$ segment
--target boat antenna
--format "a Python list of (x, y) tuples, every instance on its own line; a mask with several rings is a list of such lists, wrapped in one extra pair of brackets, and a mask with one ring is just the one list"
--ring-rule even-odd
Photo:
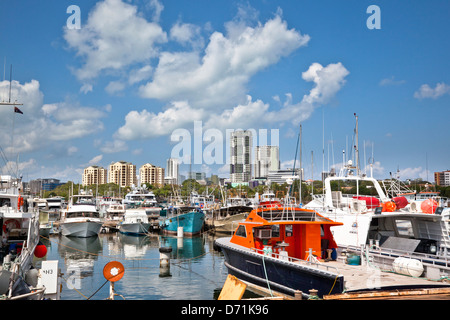
[(356, 119), (355, 136), (355, 152), (356, 170), (356, 174), (359, 175), (359, 157), (358, 140), (358, 117), (355, 112), (354, 115)]
[(299, 141), (299, 183), (299, 206), (303, 205), (302, 204), (302, 181), (303, 177), (302, 164), (302, 126), (300, 122)]

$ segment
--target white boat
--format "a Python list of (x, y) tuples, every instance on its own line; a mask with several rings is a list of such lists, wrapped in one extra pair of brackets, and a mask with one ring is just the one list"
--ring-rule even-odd
[(118, 228), (119, 232), (123, 234), (136, 235), (143, 235), (147, 234), (150, 227), (150, 225), (147, 214), (146, 214), (145, 210), (141, 209), (127, 209), (124, 215), (123, 220), (118, 223)]
[[(47, 252), (46, 246), (40, 243), (39, 228), (39, 212), (36, 206), (32, 206), (32, 200), (24, 199), (20, 192), (23, 188), (20, 178), (14, 178), (3, 174), (0, 178), (0, 219), (2, 226), (0, 231), (1, 235), (0, 252), (0, 299), (12, 300), (19, 299), (42, 299), (49, 296), (50, 288), (46, 289), (43, 285), (39, 275), (39, 271), (33, 264), (33, 260), (35, 256), (41, 258), (45, 256)], [(59, 299), (59, 292), (54, 291), (55, 295), (51, 295), (53, 299)], [(58, 277), (57, 270), (53, 269), (56, 282)]]
[(122, 198), (113, 198), (107, 197), (109, 198), (103, 198), (100, 204), (100, 216), (104, 218), (103, 225), (104, 229), (117, 229), (118, 223), (122, 220), (126, 210), (125, 206), (122, 202)]
[(88, 237), (97, 236), (101, 229), (103, 223), (95, 204), (93, 195), (75, 195), (71, 196), (67, 209), (62, 214), (60, 226), (61, 234), (65, 236), (82, 237)]
[[(379, 254), (388, 252), (391, 257), (408, 255), (422, 261), (426, 270), (427, 264), (434, 265), (439, 264), (437, 273), (450, 275), (450, 266), (448, 259), (450, 252), (450, 240), (447, 220), (450, 213), (450, 208), (435, 207), (429, 212), (414, 209), (414, 202), (409, 204), (404, 197), (397, 197), (389, 198), (377, 180), (360, 173), (358, 165), (349, 160), (338, 175), (332, 174), (324, 180), (324, 192), (313, 196), (313, 200), (303, 207), (316, 210), (322, 215), (337, 222), (342, 222), (343, 226), (334, 230), (334, 239), (340, 247), (367, 248), (367, 250), (376, 249)], [(341, 190), (332, 190), (335, 185), (350, 185), (356, 190), (356, 194), (343, 194)], [(371, 190), (370, 194), (363, 194), (361, 190)]]
[(138, 188), (133, 186), (133, 188), (131, 192), (125, 195), (125, 199), (124, 197), (122, 204), (126, 205), (126, 208), (130, 208), (134, 206), (139, 206), (144, 202), (145, 202), (147, 206), (157, 206), (157, 202), (156, 197), (152, 191), (149, 191), (144, 188)]

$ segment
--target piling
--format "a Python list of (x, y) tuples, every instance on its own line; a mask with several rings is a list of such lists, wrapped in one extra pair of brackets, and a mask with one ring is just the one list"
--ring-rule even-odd
[(172, 247), (161, 247), (159, 248), (160, 256), (160, 277), (169, 277), (171, 276), (170, 271), (170, 256), (172, 251)]

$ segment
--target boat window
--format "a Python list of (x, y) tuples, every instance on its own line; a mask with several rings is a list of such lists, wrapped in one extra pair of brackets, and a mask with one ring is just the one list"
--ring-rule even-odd
[(396, 225), (399, 235), (404, 236), (413, 237), (414, 235), (413, 227), (411, 221), (409, 220), (395, 220)]
[(290, 237), (293, 236), (293, 230), (292, 225), (286, 225), (285, 228), (285, 235), (286, 237)]
[(280, 226), (278, 225), (272, 225), (272, 237), (280, 237)]
[(240, 225), (236, 231), (235, 234), (236, 236), (245, 237), (246, 237), (246, 230), (244, 225)]

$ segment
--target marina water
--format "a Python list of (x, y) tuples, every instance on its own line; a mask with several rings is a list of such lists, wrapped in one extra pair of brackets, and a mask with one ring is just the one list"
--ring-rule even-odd
[[(95, 237), (85, 238), (66, 237), (61, 235), (54, 235), (41, 240), (47, 247), (47, 255), (42, 260), (58, 260), (60, 269), (62, 273), (62, 285), (61, 300), (103, 300), (108, 298), (110, 287), (103, 275), (103, 268), (109, 261), (118, 261), (124, 265), (125, 273), (121, 280), (115, 282), (114, 289), (116, 295), (114, 300), (211, 300), (216, 299), (226, 279), (227, 273), (222, 254), (213, 249), (214, 237), (206, 233), (199, 236), (179, 238), (152, 233), (144, 236), (132, 236), (119, 233), (102, 233)], [(172, 247), (171, 255), (170, 268), (160, 268), (160, 247)], [(40, 267), (38, 260), (36, 265)]]

